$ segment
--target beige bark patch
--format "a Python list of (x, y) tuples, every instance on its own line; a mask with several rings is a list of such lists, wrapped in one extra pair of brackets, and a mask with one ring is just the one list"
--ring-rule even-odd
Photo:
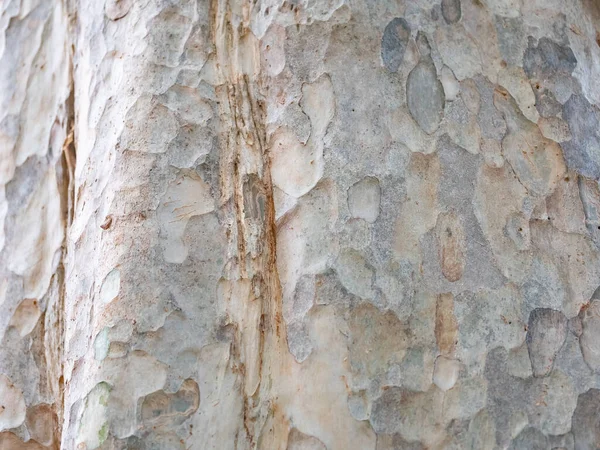
[(18, 330), (21, 337), (28, 335), (35, 327), (41, 314), (37, 299), (24, 299), (17, 308), (11, 319), (10, 324)]
[(47, 404), (38, 404), (27, 409), (26, 420), (27, 428), (32, 438), (44, 446), (51, 446), (54, 441), (54, 433), (58, 426), (56, 415), (51, 406)]
[[(144, 352), (135, 350), (120, 358), (108, 358), (103, 362), (101, 376), (111, 387), (108, 402), (107, 416), (110, 434), (120, 438), (128, 437), (136, 431), (141, 398), (164, 387), (167, 376), (167, 366)], [(106, 392), (106, 387), (101, 391)], [(94, 418), (94, 423), (99, 424)], [(101, 424), (99, 430), (103, 429)]]
[(444, 62), (454, 73), (458, 80), (463, 80), (466, 78), (470, 78), (482, 71), (482, 62), (478, 47), (474, 41), (460, 24), (456, 24), (448, 27), (439, 27), (436, 31), (435, 38), (441, 57)]
[[(312, 308), (308, 326), (310, 337), (314, 344), (314, 350), (302, 364), (297, 364), (291, 357), (288, 361), (289, 373), (286, 378), (279, 378), (277, 391), (279, 399), (292, 424), (308, 436), (313, 436), (323, 443), (328, 450), (345, 450), (353, 448), (366, 449), (373, 449), (375, 445), (375, 435), (368, 423), (355, 420), (350, 413), (348, 406), (348, 384), (352, 379), (347, 349), (347, 340), (341, 332), (331, 306)], [(372, 344), (370, 340), (364, 348)], [(306, 399), (311, 399), (309, 404)]]
[[(517, 179), (514, 173), (508, 165), (498, 169), (483, 166), (478, 175), (473, 203), (475, 208), (475, 213), (483, 232), (490, 244), (499, 268), (506, 277), (515, 281), (520, 281), (527, 275), (531, 261), (531, 255), (519, 248), (526, 248), (529, 244), (527, 238), (529, 231), (529, 224), (527, 220), (520, 224), (511, 219), (520, 213), (524, 201), (527, 195), (527, 190)], [(518, 245), (506, 232), (508, 226), (517, 226), (513, 239), (517, 234), (522, 237), (523, 242)]]
[(364, 299), (368, 299), (372, 300), (374, 297), (374, 293), (372, 286), (374, 273), (372, 268), (368, 266), (366, 261), (359, 251), (352, 249), (343, 249), (340, 253), (335, 265), (341, 283), (352, 293)]
[(22, 424), (25, 419), (26, 413), (26, 409), (25, 402), (22, 391), (16, 386), (12, 382), (7, 376), (0, 374), (0, 431), (18, 427)]
[(12, 432), (0, 432), (0, 448), (10, 450), (46, 450), (46, 447), (44, 447), (33, 440), (29, 440), (28, 442), (24, 442)]
[(488, 384), (484, 377), (475, 377), (473, 378), (467, 378), (459, 379), (452, 389), (446, 392), (444, 398), (444, 409), (445, 417), (453, 419), (465, 419), (473, 417), (479, 411), (484, 408), (487, 402), (487, 392)]
[(440, 82), (442, 83), (446, 101), (455, 101), (460, 92), (460, 86), (453, 73), (447, 66), (444, 66), (441, 71), (440, 78)]
[(453, 388), (458, 379), (460, 367), (460, 363), (456, 360), (444, 356), (440, 356), (436, 359), (433, 377), (433, 383), (443, 391), (447, 391)]
[(454, 299), (452, 294), (448, 293), (439, 295), (437, 299), (436, 308), (435, 333), (438, 348), (441, 354), (446, 355), (450, 355), (454, 353), (456, 346), (458, 335), (458, 324), (454, 312)]
[(485, 162), (489, 167), (494, 168), (501, 168), (504, 164), (504, 159), (502, 155), (502, 150), (500, 142), (494, 139), (490, 139), (482, 138), (480, 148)]
[(177, 178), (171, 182), (159, 205), (157, 212), (161, 229), (161, 240), (165, 261), (172, 263), (182, 263), (188, 255), (188, 249), (184, 246), (183, 238), (187, 224), (190, 218), (208, 213), (214, 210), (214, 201), (210, 192), (210, 186), (198, 175), (194, 171), (182, 170)]
[(435, 146), (436, 138), (423, 131), (412, 117), (405, 109), (398, 109), (392, 113), (389, 129), (391, 135), (394, 139), (403, 144), (413, 152), (429, 154), (435, 151)]
[(287, 450), (327, 450), (326, 446), (319, 440), (313, 436), (306, 435), (294, 427), (290, 432), (288, 436)]
[(374, 177), (366, 177), (356, 183), (348, 189), (348, 204), (352, 217), (363, 219), (370, 223), (374, 223), (379, 215), (381, 196), (381, 190), (379, 180)]
[(233, 373), (230, 362), (232, 358), (230, 343), (218, 343), (202, 347), (199, 351), (198, 378), (199, 388), (202, 394), (202, 400), (199, 406), (198, 412), (191, 417), (190, 421), (193, 425), (194, 437), (201, 445), (195, 448), (220, 448), (225, 443), (231, 442), (231, 436), (235, 436), (239, 430), (238, 426), (242, 421), (243, 398), (239, 395), (229, 395), (240, 390), (238, 374)]
[(352, 310), (348, 323), (351, 338), (350, 351), (350, 362), (359, 379), (370, 379), (387, 371), (390, 365), (401, 362), (409, 345), (409, 333), (406, 327), (393, 312), (389, 311), (383, 313), (371, 304), (364, 303)]
[(277, 270), (283, 291), (284, 304), (292, 301), (297, 282), (303, 274), (318, 273), (325, 270), (329, 259), (338, 252), (338, 244), (333, 232), (334, 224), (338, 216), (337, 203), (337, 193), (334, 183), (324, 179), (319, 185), (304, 197), (298, 200), (298, 205), (283, 218), (277, 233)]
[(480, 127), (475, 117), (476, 116), (471, 116), (466, 124), (460, 124), (454, 121), (447, 121), (447, 128), (448, 134), (454, 143), (465, 149), (472, 154), (478, 154), (480, 150), (482, 136)]
[(453, 282), (460, 280), (462, 277), (464, 269), (466, 263), (465, 256), (466, 251), (465, 246), (465, 238), (462, 224), (459, 217), (452, 213), (442, 213), (438, 218), (436, 226), (436, 232), (438, 243), (440, 263), (443, 275), (448, 281)]
[(558, 184), (553, 194), (546, 199), (546, 209), (548, 216), (552, 218), (552, 222), (553, 226), (566, 233), (574, 233), (585, 234), (586, 230), (586, 219), (578, 185), (578, 178), (577, 174), (573, 172), (569, 172)]
[(545, 118), (544, 117), (539, 119), (538, 124), (541, 132), (545, 138), (550, 139), (554, 141), (559, 143), (568, 141), (572, 139), (572, 137), (569, 126), (567, 122), (559, 118), (555, 117), (551, 117)]
[(303, 85), (301, 106), (311, 123), (311, 134), (306, 144), (302, 144), (290, 128), (280, 128), (271, 139), (270, 150), (272, 161), (271, 172), (274, 185), (289, 195), (299, 197), (305, 194), (315, 186), (322, 176), (324, 168), (323, 151), (323, 139), (328, 126), (335, 113), (335, 97), (331, 80), (328, 75), (323, 75), (313, 83)]
[(108, 273), (103, 282), (100, 291), (100, 299), (105, 305), (113, 301), (118, 295), (120, 291), (120, 271), (115, 268)]
[(502, 140), (503, 155), (510, 164), (519, 180), (528, 191), (535, 195), (545, 196), (552, 193), (560, 179), (565, 175), (566, 167), (561, 148), (557, 143), (545, 138), (537, 126), (522, 115), (514, 98), (503, 89), (497, 88), (494, 93), (494, 104), (503, 114), (508, 126), (508, 132)]
[(8, 279), (4, 278), (0, 283), (0, 306), (3, 304), (6, 299), (6, 294), (8, 287)]
[(267, 31), (261, 42), (261, 62), (262, 66), (270, 76), (275, 76), (282, 72), (285, 66), (285, 48), (284, 48), (286, 36), (285, 28), (278, 25), (272, 25)]
[(425, 155), (416, 153), (411, 156), (407, 176), (407, 194), (406, 199), (401, 208), (399, 216), (396, 222), (395, 230), (394, 249), (397, 257), (418, 263), (422, 260), (419, 238), (434, 227), (438, 214), (437, 190), (440, 176), (440, 163), (437, 155)]
[(98, 360), (102, 360), (107, 357), (115, 358), (116, 357), (124, 356), (129, 346), (128, 342), (130, 339), (133, 329), (132, 323), (127, 320), (121, 320), (111, 327), (104, 327), (96, 336), (94, 340), (94, 358)]
[(516, 102), (524, 116), (532, 122), (537, 123), (540, 117), (535, 105), (535, 97), (530, 83), (522, 68), (518, 67), (508, 67), (499, 72), (498, 79), (498, 84), (506, 88), (511, 95), (515, 98)]
[(105, 7), (105, 13), (108, 18), (115, 21), (120, 19), (127, 15), (133, 4), (133, 0), (107, 0)]
[(183, 383), (180, 389), (174, 393), (167, 393), (163, 391), (159, 391), (148, 395), (144, 399), (142, 404), (141, 415), (144, 425), (148, 427), (167, 426), (177, 426), (190, 416), (198, 409), (200, 401), (200, 393), (198, 385), (193, 379), (187, 379)]
[(428, 448), (435, 448), (442, 440), (445, 435), (444, 429), (446, 424), (449, 420), (443, 416), (443, 402), (444, 396), (443, 392), (436, 388), (430, 389), (426, 392), (415, 392), (394, 386), (383, 390), (381, 396), (374, 401), (370, 421), (376, 433), (398, 433), (407, 441), (420, 441)]
[(303, 145), (297, 138), (295, 134), (291, 129), (285, 128), (281, 128), (274, 135), (272, 139), (271, 149), (272, 163), (271, 171), (274, 184), (284, 192), (294, 197), (300, 197), (314, 187), (323, 174), (323, 162), (318, 148)]

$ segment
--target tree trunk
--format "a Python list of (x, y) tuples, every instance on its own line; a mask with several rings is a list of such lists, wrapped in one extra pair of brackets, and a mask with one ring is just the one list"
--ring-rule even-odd
[(399, 449), (600, 448), (600, 7), (592, 0), (417, 0), (413, 1), (275, 0), (8, 0), (0, 8), (0, 450), (9, 449), (268, 449)]

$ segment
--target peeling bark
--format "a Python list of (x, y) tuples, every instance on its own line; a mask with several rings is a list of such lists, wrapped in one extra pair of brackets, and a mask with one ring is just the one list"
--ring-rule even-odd
[(226, 283), (225, 308), (227, 319), (225, 326), (233, 326), (234, 334), (232, 364), (237, 366), (242, 378), (241, 394), (244, 402), (243, 415), (244, 439), (251, 448), (278, 448), (285, 439), (285, 423), (272, 392), (282, 372), (281, 365), (285, 352), (285, 330), (282, 314), (282, 297), (276, 262), (276, 225), (269, 157), (266, 146), (266, 128), (263, 96), (260, 75), (260, 56), (258, 42), (249, 27), (251, 3), (232, 4), (229, 0), (214, 0), (212, 4), (214, 44), (219, 83), (216, 90), (219, 100), (222, 142), (219, 159), (220, 203), (223, 207), (223, 219), (229, 226), (227, 230), (229, 263), (223, 282)]

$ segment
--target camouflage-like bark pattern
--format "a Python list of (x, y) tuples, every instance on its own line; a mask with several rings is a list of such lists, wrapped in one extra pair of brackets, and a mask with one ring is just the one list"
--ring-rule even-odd
[[(12, 403), (9, 413), (0, 411), (0, 438), (9, 445), (57, 445), (34, 419), (41, 410), (56, 417), (62, 449), (496, 449), (600, 449), (600, 7), (591, 0), (428, 0), (382, 1), (112, 0), (65, 5), (22, 0), (20, 7), (4, 8), (3, 83), (15, 90), (2, 92), (2, 140), (4, 196), (0, 207), (5, 233), (0, 330), (0, 390)], [(31, 73), (49, 74), (34, 62), (47, 48), (54, 76), (35, 84), (17, 71), (19, 57), (31, 62)], [(56, 304), (65, 327), (51, 343), (46, 340), (49, 305)], [(41, 370), (64, 378), (64, 398), (35, 378)], [(75, 162), (68, 134), (72, 78)], [(38, 357), (48, 352), (61, 358), (59, 367)], [(32, 98), (46, 94), (45, 109)], [(59, 252), (66, 226), (66, 250)], [(25, 23), (43, 12), (35, 26)], [(43, 31), (53, 37), (36, 41)]]

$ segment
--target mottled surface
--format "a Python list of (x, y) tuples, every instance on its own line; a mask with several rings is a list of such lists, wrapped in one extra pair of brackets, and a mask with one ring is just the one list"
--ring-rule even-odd
[(0, 8), (0, 449), (58, 449), (60, 438), (57, 422), (63, 418), (62, 335), (64, 314), (62, 293), (64, 276), (63, 261), (63, 245), (67, 215), (69, 169), (74, 165), (70, 134), (70, 59), (69, 41), (70, 27), (65, 1), (20, 1), (1, 1)]
[(59, 2), (14, 0), (0, 5), (0, 313), (0, 407), (0, 447), (18, 448), (104, 449), (341, 449), (599, 449), (600, 373), (600, 50), (600, 9), (591, 0), (427, 0), (373, 1), (120, 0)]

